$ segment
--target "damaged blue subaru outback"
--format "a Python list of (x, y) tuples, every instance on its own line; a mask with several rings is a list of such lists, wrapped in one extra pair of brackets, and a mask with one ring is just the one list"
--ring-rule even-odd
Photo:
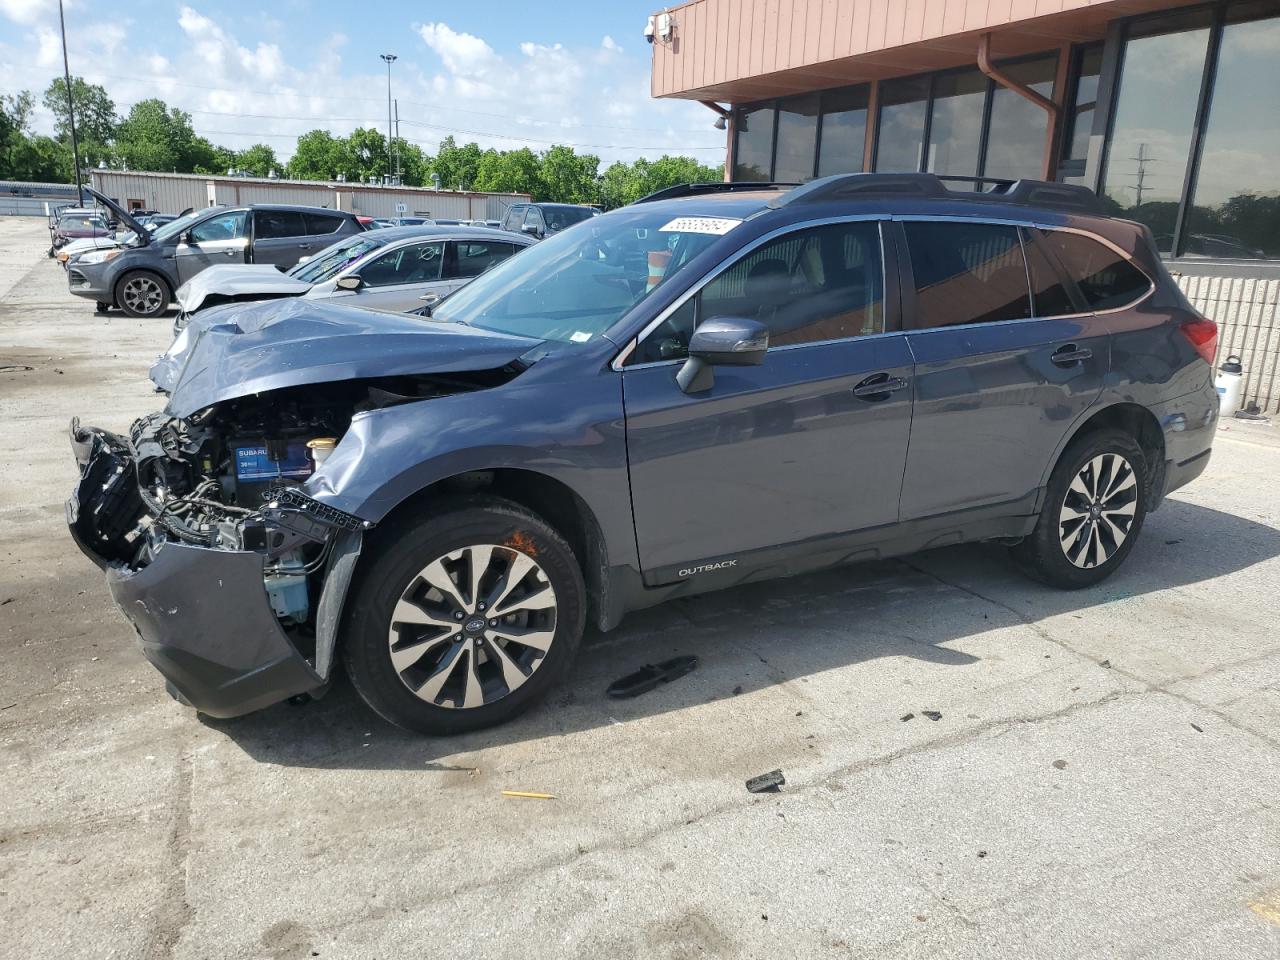
[(1148, 512), (1206, 468), (1219, 407), (1210, 372), (1218, 333), (1172, 283), (1146, 227), (1108, 217), (1092, 192), (1060, 183), (987, 181), (962, 190), (932, 175), (853, 174), (793, 185), (709, 184), (677, 187), (571, 228), (504, 262), (414, 317), (294, 299), (203, 310), (151, 371), (168, 404), (121, 435), (72, 422), (72, 442), (82, 476), (67, 506), (71, 532), (82, 550), (103, 568), (112, 596), (175, 697), (212, 717), (231, 717), (326, 688), (340, 660), (361, 697), (389, 722), (441, 735), (497, 724), (525, 710), (568, 672), (587, 624), (609, 631), (627, 612), (682, 595), (968, 541), (1003, 543), (1026, 573), (1061, 589), (1095, 585), (1126, 561)]

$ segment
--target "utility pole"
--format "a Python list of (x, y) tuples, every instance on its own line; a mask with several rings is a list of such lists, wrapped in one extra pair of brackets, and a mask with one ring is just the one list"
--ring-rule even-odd
[(1135, 207), (1141, 207), (1146, 190), (1145, 185), (1147, 174), (1147, 165), (1158, 161), (1147, 155), (1147, 149), (1148, 143), (1139, 143), (1138, 150), (1138, 156), (1129, 158), (1137, 163), (1137, 170), (1134, 188), (1135, 192)]
[(396, 184), (399, 185), (402, 180), (401, 157), (401, 146), (399, 132), (398, 97), (394, 101), (394, 111), (395, 121), (394, 125), (395, 135), (395, 167), (394, 171)]
[(392, 152), (393, 148), (392, 107), (391, 86), (391, 66), (398, 56), (394, 54), (381, 54), (381, 59), (387, 63), (387, 94), (388, 116), (388, 168), (387, 181), (390, 181), (393, 168)]
[(59, 0), (60, 25), (64, 62), (64, 76), (68, 105), (68, 117), (73, 150), (74, 178), (77, 189), (77, 202), (79, 206), (83, 206), (83, 195), (81, 186), (80, 165), (77, 137), (74, 116), (74, 107), (67, 49), (65, 27), (65, 19), (63, 9), (63, 0)]

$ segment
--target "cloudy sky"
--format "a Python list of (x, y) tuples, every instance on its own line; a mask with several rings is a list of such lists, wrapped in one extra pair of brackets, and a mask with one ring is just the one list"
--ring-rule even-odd
[[(402, 136), (431, 150), (445, 134), (499, 148), (567, 143), (611, 161), (680, 152), (713, 164), (723, 160), (723, 134), (712, 128), (714, 116), (698, 103), (659, 101), (649, 98), (649, 48), (640, 34), (653, 3), (642, 0), (470, 0), (461, 4), (279, 0), (270, 6), (238, 0), (167, 2), (160, 0), (66, 0), (67, 28), (71, 71), (107, 88), (122, 115), (135, 101), (156, 96), (191, 113), (196, 131), (233, 149), (264, 141), (286, 159), (298, 134), (319, 126), (343, 134), (358, 126), (386, 127), (386, 71), (379, 53), (395, 53), (392, 94), (398, 98)], [(0, 94), (31, 88), (37, 96), (62, 69), (56, 0), (0, 0)], [(41, 132), (51, 131), (52, 119), (41, 109), (33, 124)]]

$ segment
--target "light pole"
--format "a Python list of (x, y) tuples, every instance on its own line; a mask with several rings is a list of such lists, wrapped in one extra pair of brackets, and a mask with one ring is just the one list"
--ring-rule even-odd
[(387, 63), (387, 93), (388, 115), (388, 172), (387, 181), (390, 182), (393, 168), (392, 151), (393, 138), (392, 127), (391, 69), (391, 65), (398, 57), (394, 54), (381, 54), (381, 59)]
[(65, 29), (65, 20), (62, 0), (59, 0), (60, 26), (64, 60), (64, 75), (68, 104), (68, 117), (73, 150), (74, 178), (77, 189), (77, 203), (83, 207), (83, 196), (81, 186), (78, 144), (74, 116), (74, 107), (67, 51)]

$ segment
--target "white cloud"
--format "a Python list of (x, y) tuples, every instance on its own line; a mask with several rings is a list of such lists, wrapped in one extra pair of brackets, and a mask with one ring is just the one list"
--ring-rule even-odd
[[(554, 36), (533, 38), (502, 52), (484, 38), (436, 22), (413, 25), (403, 32), (415, 42), (391, 49), (400, 55), (392, 70), (393, 92), (399, 101), (402, 135), (431, 151), (449, 133), (460, 142), (475, 140), (483, 147), (544, 149), (558, 141), (601, 156), (603, 162), (669, 153), (691, 153), (711, 165), (723, 160), (723, 135), (712, 129), (712, 114), (696, 104), (650, 99), (648, 49), (631, 57), (610, 37), (579, 48), (556, 42)], [(359, 125), (386, 129), (386, 69), (369, 51), (351, 51), (347, 37), (338, 31), (294, 54), (274, 41), (281, 36), (221, 14), (218, 7), (188, 1), (167, 25), (140, 23), (111, 5), (78, 2), (77, 16), (67, 22), (73, 72), (105, 86), (122, 114), (138, 101), (154, 96), (191, 113), (197, 131), (212, 141), (239, 150), (257, 141), (269, 143), (283, 160), (292, 153), (295, 136), (317, 126), (342, 136)], [(0, 93), (31, 89), (38, 95), (61, 70), (61, 45), (55, 18), (48, 20), (49, 5), (0, 0), (0, 15), (18, 24), (14, 29), (0, 26)], [(52, 117), (38, 107), (32, 124), (43, 133), (52, 129)]]

